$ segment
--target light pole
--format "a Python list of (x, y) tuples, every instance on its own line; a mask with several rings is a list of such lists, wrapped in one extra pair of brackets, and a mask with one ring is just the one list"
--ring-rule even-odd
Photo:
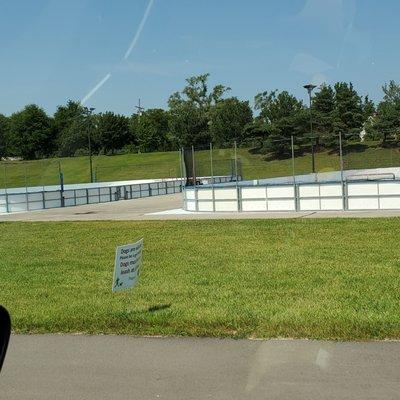
[(141, 117), (144, 110), (145, 110), (144, 107), (141, 106), (141, 100), (139, 97), (138, 106), (135, 106), (136, 110), (137, 108), (138, 121), (140, 121), (140, 117)]
[(308, 92), (309, 96), (309, 100), (310, 120), (310, 132), (312, 143), (312, 172), (315, 173), (315, 146), (313, 134), (313, 126), (312, 105), (312, 92), (317, 86), (312, 84), (308, 84), (303, 86)]
[(91, 140), (91, 123), (90, 118), (95, 108), (90, 108), (86, 110), (88, 111), (87, 119), (88, 118), (87, 124), (88, 140), (89, 153), (90, 173), (90, 182), (93, 183), (93, 170), (92, 159)]

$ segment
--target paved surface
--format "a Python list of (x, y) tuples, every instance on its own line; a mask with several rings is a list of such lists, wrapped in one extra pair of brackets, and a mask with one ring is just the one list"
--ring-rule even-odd
[(123, 201), (108, 203), (85, 205), (73, 207), (59, 208), (44, 210), (0, 215), (0, 221), (63, 221), (86, 220), (161, 220), (192, 219), (263, 219), (286, 218), (355, 218), (378, 217), (390, 217), (395, 216), (400, 217), (400, 211), (377, 211), (345, 212), (341, 211), (323, 212), (275, 212), (265, 213), (261, 212), (257, 213), (190, 213), (182, 214), (172, 213), (162, 214), (163, 211), (181, 209), (183, 205), (182, 194), (178, 194), (159, 196)]
[(15, 336), (11, 338), (10, 348), (0, 379), (0, 398), (9, 400), (120, 399), (169, 399), (174, 400), (187, 399), (336, 399), (398, 399), (400, 391), (400, 342), (344, 343), (309, 341), (266, 341), (160, 338), (137, 338), (122, 336), (75, 336), (49, 335)]

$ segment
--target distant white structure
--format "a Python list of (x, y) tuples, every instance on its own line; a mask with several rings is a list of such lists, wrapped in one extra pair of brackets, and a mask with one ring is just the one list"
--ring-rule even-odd
[(376, 115), (373, 115), (368, 118), (368, 121), (363, 124), (363, 128), (359, 136), (362, 143), (364, 141), (367, 134), (366, 129), (366, 124), (367, 122), (370, 123), (372, 122), (375, 116)]
[(0, 161), (21, 161), (24, 159), (20, 157), (2, 157), (1, 156)]

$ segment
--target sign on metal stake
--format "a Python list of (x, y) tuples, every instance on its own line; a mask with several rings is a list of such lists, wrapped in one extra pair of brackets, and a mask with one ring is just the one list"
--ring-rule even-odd
[(142, 259), (143, 242), (143, 238), (135, 243), (117, 247), (116, 251), (113, 284), (112, 291), (115, 292), (128, 289), (136, 285), (139, 278)]

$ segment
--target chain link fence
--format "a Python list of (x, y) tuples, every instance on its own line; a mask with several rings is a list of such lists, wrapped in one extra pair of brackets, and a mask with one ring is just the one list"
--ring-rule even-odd
[(11, 188), (24, 188), (42, 186), (60, 185), (62, 173), (60, 163), (56, 160), (17, 161), (8, 161), (0, 163), (0, 189)]
[(233, 142), (223, 146), (216, 146), (211, 144), (184, 149), (181, 150), (185, 160), (185, 176), (187, 180), (187, 185), (193, 185), (193, 177), (218, 176), (229, 176), (231, 182), (238, 181), (260, 180), (276, 178), (286, 182), (304, 179), (318, 181), (340, 181), (345, 171), (355, 170), (354, 175), (359, 176), (365, 173), (356, 170), (372, 170), (365, 172), (375, 176), (380, 173), (385, 174), (385, 171), (378, 171), (384, 168), (400, 168), (400, 142), (386, 143), (349, 139), (345, 135), (339, 134), (335, 137), (304, 137), (298, 138), (294, 136), (281, 140), (254, 140), (238, 143)]
[(109, 156), (95, 156), (91, 157), (85, 156), (64, 158), (48, 160), (20, 161), (0, 161), (0, 189), (21, 189), (21, 191), (34, 187), (61, 186), (65, 184), (74, 184), (152, 179), (168, 179), (181, 178), (180, 150), (176, 152), (132, 154)]
[(150, 179), (168, 179), (181, 178), (186, 180), (186, 185), (194, 184), (193, 178), (225, 176), (231, 182), (243, 180), (260, 180), (274, 178), (296, 179), (300, 176), (314, 173), (316, 180), (338, 177), (338, 172), (355, 170), (354, 175), (358, 174), (358, 170), (400, 167), (400, 140), (383, 142), (350, 138), (345, 134), (339, 134), (335, 137), (300, 137), (292, 136), (282, 140), (266, 139), (253, 139), (241, 142), (231, 142), (223, 145), (209, 144), (185, 148), (175, 151), (155, 153), (124, 154), (111, 156), (100, 155), (29, 161), (0, 161), (0, 189), (37, 187), (94, 182), (107, 182)]

